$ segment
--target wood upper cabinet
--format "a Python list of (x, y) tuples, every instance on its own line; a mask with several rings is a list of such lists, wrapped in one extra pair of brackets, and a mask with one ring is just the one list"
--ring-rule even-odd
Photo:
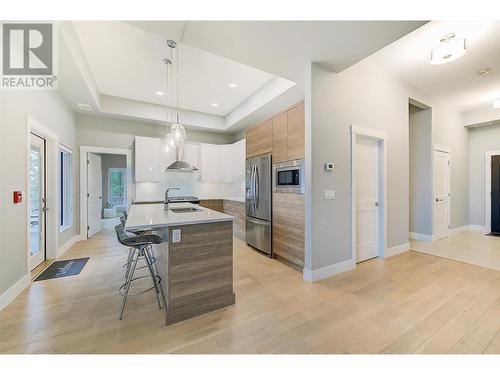
[(272, 152), (273, 162), (279, 162), (288, 160), (287, 141), (287, 111), (275, 117), (272, 121)]
[(304, 102), (290, 109), (287, 113), (287, 160), (302, 159), (305, 155), (304, 147), (305, 149), (305, 130), (304, 107)]
[(246, 159), (256, 156), (272, 152), (273, 143), (272, 140), (273, 133), (272, 126), (272, 119), (254, 127), (248, 129), (246, 135)]

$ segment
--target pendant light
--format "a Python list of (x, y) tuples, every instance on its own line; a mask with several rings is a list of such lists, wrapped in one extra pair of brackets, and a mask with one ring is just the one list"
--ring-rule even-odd
[[(188, 172), (194, 172), (198, 169), (182, 159), (184, 148), (184, 144), (187, 138), (184, 126), (180, 124), (179, 119), (179, 57), (177, 43), (172, 40), (168, 40), (167, 45), (170, 49), (170, 65), (167, 61), (167, 69), (170, 73), (170, 82), (173, 82), (173, 54), (174, 48), (176, 53), (175, 64), (176, 76), (175, 99), (175, 122), (171, 121), (172, 124), (168, 133), (165, 139), (166, 146), (166, 150), (175, 149), (176, 157), (176, 161), (167, 167), (165, 171)], [(174, 89), (173, 88), (173, 84), (170, 84), (169, 90), (171, 93), (169, 96), (169, 100), (173, 98)], [(174, 103), (173, 99), (169, 108), (172, 108)]]

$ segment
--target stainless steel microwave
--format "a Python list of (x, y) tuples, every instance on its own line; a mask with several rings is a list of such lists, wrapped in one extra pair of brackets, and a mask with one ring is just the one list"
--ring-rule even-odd
[(274, 192), (302, 194), (305, 192), (305, 182), (304, 159), (295, 160), (273, 164), (273, 182)]

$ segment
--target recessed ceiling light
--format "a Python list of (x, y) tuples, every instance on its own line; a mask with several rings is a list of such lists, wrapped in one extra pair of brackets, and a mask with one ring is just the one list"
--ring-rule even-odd
[(211, 106), (214, 107), (218, 107), (218, 104), (216, 103), (212, 103)]
[(488, 67), (484, 67), (477, 71), (477, 74), (481, 76), (490, 73), (490, 68)]
[(500, 109), (500, 98), (498, 98), (494, 100), (493, 104), (493, 108), (496, 109)]
[(88, 112), (92, 111), (92, 107), (88, 104), (82, 103), (77, 103), (78, 108), (83, 111), (90, 111)]
[(237, 84), (235, 83), (229, 83), (228, 86), (232, 88), (236, 88), (237, 86)]
[(467, 52), (466, 43), (466, 39), (456, 39), (454, 33), (450, 33), (443, 36), (440, 40), (440, 44), (434, 48), (431, 52), (431, 58), (430, 63), (433, 65), (439, 65), (454, 61), (458, 59), (463, 56)]
[(161, 96), (165, 95), (164, 94), (164, 92), (162, 91), (158, 91), (157, 90), (156, 95)]

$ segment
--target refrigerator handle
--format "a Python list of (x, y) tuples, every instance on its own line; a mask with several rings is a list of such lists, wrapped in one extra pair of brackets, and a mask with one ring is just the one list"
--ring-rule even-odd
[(255, 214), (257, 213), (257, 187), (256, 183), (257, 179), (257, 165), (254, 165), (253, 170), (253, 182), (252, 180), (253, 188), (253, 202)]
[(256, 174), (255, 172), (256, 180), (256, 207), (258, 210), (260, 195), (260, 187), (259, 172), (258, 165), (256, 165)]

